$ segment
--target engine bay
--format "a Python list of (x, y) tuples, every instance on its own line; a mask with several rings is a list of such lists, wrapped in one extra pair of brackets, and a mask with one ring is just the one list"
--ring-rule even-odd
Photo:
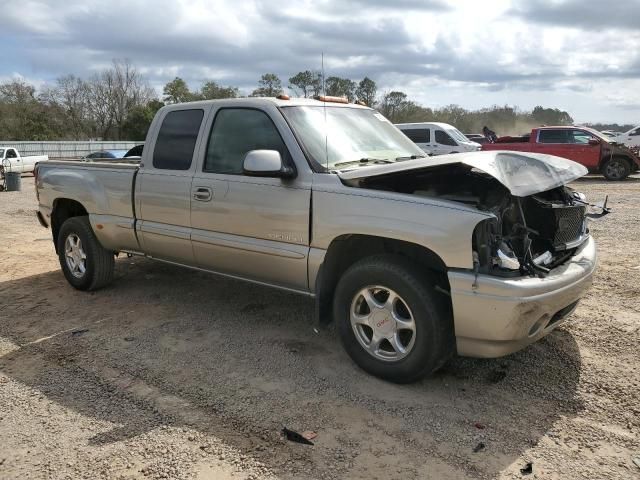
[(582, 195), (565, 186), (557, 187), (547, 191), (524, 197), (516, 197), (502, 184), (490, 175), (464, 164), (457, 164), (418, 170), (410, 170), (374, 177), (362, 178), (356, 185), (361, 188), (390, 191), (463, 204), (493, 214), (494, 218), (483, 221), (476, 227), (473, 238), (474, 263), (478, 272), (502, 276), (519, 276), (523, 275), (544, 276), (552, 269), (565, 262), (573, 255), (577, 247), (588, 238), (585, 215), (587, 203)]

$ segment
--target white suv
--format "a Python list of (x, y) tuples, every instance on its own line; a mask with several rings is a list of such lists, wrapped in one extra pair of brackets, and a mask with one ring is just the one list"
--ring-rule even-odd
[(463, 134), (453, 126), (449, 124), (436, 122), (423, 122), (421, 123), (415, 123), (395, 124), (399, 129), (428, 155), (437, 155), (477, 151), (481, 149), (481, 145), (475, 142), (471, 141)]

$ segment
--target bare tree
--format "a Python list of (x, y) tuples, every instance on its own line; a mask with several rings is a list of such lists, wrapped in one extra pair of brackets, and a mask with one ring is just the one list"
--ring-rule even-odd
[(89, 107), (98, 132), (102, 138), (113, 136), (120, 138), (128, 113), (136, 107), (146, 104), (156, 96), (143, 77), (128, 60), (114, 60), (112, 67), (95, 75), (89, 82)]
[(55, 86), (47, 89), (40, 95), (40, 99), (45, 102), (58, 107), (64, 112), (67, 123), (67, 128), (71, 136), (77, 140), (85, 138), (90, 131), (89, 100), (90, 85), (80, 78), (73, 75), (66, 75), (57, 79)]

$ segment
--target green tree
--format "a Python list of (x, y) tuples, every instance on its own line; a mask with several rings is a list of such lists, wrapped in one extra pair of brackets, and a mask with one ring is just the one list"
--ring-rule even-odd
[(252, 92), (251, 95), (253, 97), (275, 97), (283, 93), (282, 82), (276, 74), (270, 73), (266, 73), (268, 74), (263, 74), (258, 82), (259, 87)]
[(407, 101), (407, 97), (406, 93), (399, 91), (392, 91), (384, 94), (380, 103), (379, 108), (380, 112), (392, 122), (396, 122), (403, 105)]
[(562, 111), (556, 108), (545, 108), (541, 106), (537, 106), (532, 110), (531, 116), (534, 121), (546, 125), (573, 125), (574, 121), (572, 117), (565, 111)]
[(35, 87), (20, 79), (0, 84), (0, 137), (5, 140), (27, 140), (36, 141), (41, 140), (60, 139), (64, 138), (65, 132), (64, 112), (59, 108), (47, 104), (36, 97)]
[(134, 107), (128, 114), (123, 127), (122, 138), (126, 140), (131, 140), (140, 141), (145, 139), (149, 127), (157, 111), (164, 106), (164, 103), (158, 100), (152, 100), (146, 104)]
[(305, 98), (318, 95), (321, 93), (322, 87), (322, 77), (320, 72), (315, 72), (308, 70), (302, 72), (298, 72), (295, 76), (289, 78), (289, 88), (293, 90), (297, 96), (302, 96)]
[(368, 106), (373, 108), (376, 104), (376, 99), (377, 89), (376, 82), (367, 77), (366, 77), (360, 81), (355, 92), (357, 99), (363, 102)]
[(193, 101), (194, 97), (187, 84), (182, 78), (177, 77), (165, 85), (163, 90), (164, 98), (164, 102), (172, 104)]
[(349, 79), (333, 76), (326, 78), (325, 86), (326, 94), (330, 96), (346, 97), (350, 101), (354, 101), (356, 92), (357, 84), (353, 81)]
[(215, 99), (236, 98), (239, 96), (239, 92), (238, 88), (229, 86), (225, 87), (218, 85), (218, 83), (214, 81), (208, 81), (203, 84), (200, 93), (201, 98), (206, 100)]

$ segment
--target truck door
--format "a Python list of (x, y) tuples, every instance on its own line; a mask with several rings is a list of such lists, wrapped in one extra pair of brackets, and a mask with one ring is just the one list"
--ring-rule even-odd
[(588, 142), (592, 140), (599, 140), (590, 133), (584, 130), (575, 129), (570, 131), (569, 140), (574, 145), (574, 151), (572, 160), (575, 160), (591, 170), (597, 170), (598, 168), (601, 156), (601, 146), (600, 141), (592, 144)]
[(546, 128), (538, 130), (537, 141), (532, 149), (535, 153), (539, 153), (559, 156), (565, 158), (577, 161), (576, 156), (576, 152), (570, 140), (570, 130), (565, 128), (555, 129)]
[(196, 262), (199, 266), (221, 273), (302, 291), (308, 291), (307, 264), (309, 241), (310, 184), (299, 176), (293, 179), (243, 176), (243, 161), (248, 151), (260, 149), (278, 150), (284, 161), (292, 164), (291, 149), (283, 140), (284, 136), (272, 119), (280, 114), (276, 109), (270, 117), (264, 109), (229, 107), (219, 107), (215, 115), (206, 144), (203, 149), (202, 163), (193, 179), (191, 201), (192, 243)]
[(628, 146), (640, 146), (640, 127), (639, 127), (621, 136), (622, 137), (621, 141)]
[(149, 154), (143, 156), (144, 165), (137, 177), (135, 198), (136, 204), (137, 228), (144, 252), (153, 257), (183, 264), (192, 265), (194, 260), (190, 237), (191, 233), (190, 210), (191, 185), (196, 163), (194, 158), (203, 125), (204, 109), (185, 109), (179, 110), (169, 110), (162, 119), (154, 145), (148, 147)]
[(426, 127), (415, 127), (413, 128), (403, 128), (401, 131), (428, 155), (432, 155), (433, 148), (433, 144), (431, 142), (431, 132), (430, 128)]

